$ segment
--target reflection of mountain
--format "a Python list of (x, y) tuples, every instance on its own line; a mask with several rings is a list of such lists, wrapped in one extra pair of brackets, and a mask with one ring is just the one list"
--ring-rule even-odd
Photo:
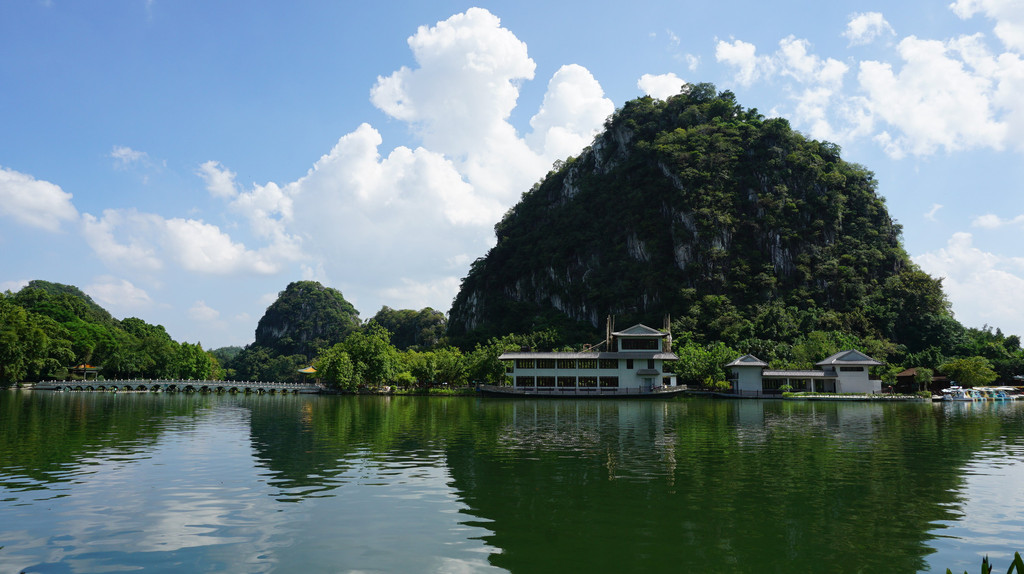
[[(925, 567), (926, 543), (936, 522), (950, 519), (951, 492), (961, 479), (958, 470), (981, 444), (962, 435), (983, 432), (984, 420), (959, 422), (955, 437), (944, 416), (934, 416), (929, 405), (856, 405), (762, 402), (582, 403), (483, 402), (471, 437), (451, 445), (447, 455), (454, 483), (473, 516), (494, 533), (485, 540), (503, 552), (492, 556), (492, 563), (513, 571), (739, 571), (780, 572), (915, 571)], [(491, 449), (479, 446), (494, 437)]]

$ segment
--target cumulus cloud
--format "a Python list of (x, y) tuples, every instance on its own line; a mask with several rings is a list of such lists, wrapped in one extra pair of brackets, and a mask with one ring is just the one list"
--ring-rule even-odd
[(136, 286), (126, 279), (120, 279), (110, 276), (97, 277), (95, 282), (84, 287), (84, 291), (101, 305), (116, 314), (123, 314), (150, 307), (153, 301), (146, 291)]
[(879, 37), (884, 36), (894, 36), (895, 32), (891, 25), (886, 21), (881, 13), (877, 12), (868, 12), (864, 13), (856, 13), (851, 16), (843, 36), (849, 39), (850, 46), (869, 44)]
[(218, 227), (198, 220), (177, 218), (166, 219), (158, 215), (143, 213), (132, 210), (105, 210), (100, 218), (87, 214), (83, 218), (86, 240), (97, 255), (112, 267), (124, 266), (135, 269), (153, 271), (162, 269), (168, 259), (181, 269), (202, 274), (225, 275), (236, 273), (272, 274), (280, 271), (283, 263), (298, 258), (293, 246), (272, 244), (257, 250), (249, 250), (241, 243), (234, 241)]
[(756, 55), (756, 45), (738, 39), (731, 42), (718, 41), (715, 50), (716, 61), (730, 65), (738, 69), (734, 78), (737, 83), (744, 86), (749, 86), (762, 77), (773, 74), (773, 63), (770, 57)]
[(651, 97), (663, 100), (675, 95), (679, 95), (681, 88), (686, 82), (672, 73), (657, 75), (645, 74), (639, 79), (637, 84), (638, 88)]
[[(898, 134), (886, 139), (890, 155), (901, 158), (904, 154), (929, 155), (940, 149), (954, 151), (976, 147), (1001, 148), (1007, 134), (1007, 125), (996, 119), (992, 104), (993, 78), (977, 66), (983, 65), (984, 51), (977, 36), (963, 37), (946, 42), (920, 39), (912, 36), (901, 41), (896, 49), (905, 62), (898, 72), (890, 63), (867, 61), (861, 63), (858, 77), (861, 87), (867, 94), (867, 106), (873, 117), (898, 130)], [(976, 58), (974, 67), (966, 56)]]
[(957, 318), (967, 326), (978, 327), (985, 324), (998, 324), (1007, 333), (1024, 334), (1024, 300), (1019, 295), (1024, 289), (1024, 259), (1006, 257), (983, 251), (973, 245), (973, 235), (961, 232), (954, 234), (943, 248), (914, 257), (914, 261), (925, 271), (934, 276), (944, 278), (943, 287), (957, 313)]
[[(797, 126), (810, 132), (810, 136), (842, 142), (869, 136), (891, 157), (919, 156), (981, 148), (1000, 150), (1011, 144), (1024, 151), (1024, 101), (1018, 96), (1024, 89), (1024, 60), (1017, 51), (1015, 24), (1024, 21), (1024, 11), (1012, 11), (1009, 3), (992, 0), (962, 0), (950, 6), (963, 18), (981, 12), (996, 20), (997, 34), (1011, 51), (993, 54), (982, 34), (936, 40), (908, 36), (896, 44), (894, 61), (856, 61), (858, 94), (844, 93), (842, 84), (849, 65), (834, 59), (814, 56), (807, 41), (790, 37), (783, 39), (774, 55), (756, 56), (756, 46), (741, 41), (719, 42), (715, 53), (719, 61), (734, 67), (734, 81), (745, 86), (761, 80), (781, 82), (794, 104), (791, 110), (775, 109), (793, 118)], [(844, 36), (858, 42), (892, 32), (879, 13), (855, 14)]]
[(834, 125), (833, 117), (844, 79), (849, 67), (841, 61), (831, 58), (822, 58), (812, 53), (810, 43), (791, 35), (781, 40), (777, 50), (770, 55), (758, 56), (754, 45), (738, 40), (729, 43), (720, 41), (716, 48), (716, 59), (736, 68), (735, 81), (742, 85), (748, 85), (760, 79), (779, 78), (793, 83), (786, 87), (796, 107), (790, 115), (799, 125), (808, 126), (810, 135), (815, 138), (841, 141), (864, 129), (865, 119), (850, 105), (841, 106), (840, 115), (850, 120), (844, 129), (849, 133), (844, 133)]
[(590, 144), (596, 134), (596, 126), (601, 126), (604, 120), (614, 112), (614, 104), (606, 98), (600, 85), (587, 69), (578, 65), (567, 65), (561, 67), (550, 80), (540, 110), (529, 120), (533, 133), (526, 138), (532, 150), (539, 154), (545, 164), (550, 160), (561, 159), (577, 153), (584, 147)]
[(972, 17), (976, 14), (980, 13), (996, 21), (994, 32), (1007, 49), (1018, 52), (1024, 51), (1024, 10), (1018, 0), (957, 0), (949, 6), (960, 18), (967, 19)]
[(22, 224), (53, 232), (59, 231), (62, 222), (77, 220), (78, 212), (72, 203), (72, 194), (63, 191), (59, 186), (7, 168), (0, 167), (0, 215), (9, 217)]
[[(390, 117), (409, 124), (422, 143), (417, 147), (386, 147), (379, 131), (367, 123), (342, 136), (300, 179), (244, 187), (237, 184), (235, 171), (213, 159), (195, 169), (210, 196), (224, 201), (224, 213), (206, 219), (167, 217), (128, 210), (105, 210), (100, 216), (84, 215), (87, 242), (109, 266), (146, 273), (177, 271), (200, 275), (300, 273), (341, 289), (349, 300), (369, 313), (378, 302), (447, 308), (470, 261), (493, 245), (493, 223), (558, 160), (578, 153), (593, 140), (614, 108), (598, 81), (581, 65), (564, 65), (550, 77), (542, 103), (530, 120), (530, 133), (519, 133), (509, 120), (518, 102), (520, 84), (534, 78), (536, 66), (523, 43), (487, 10), (473, 8), (430, 26), (422, 26), (407, 40), (415, 63), (378, 78), (370, 90), (370, 101)], [(113, 157), (126, 163), (146, 161), (146, 156), (129, 148), (116, 148)]]

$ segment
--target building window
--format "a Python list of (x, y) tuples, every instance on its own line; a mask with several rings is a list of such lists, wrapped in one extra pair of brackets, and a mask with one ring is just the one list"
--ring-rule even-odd
[(618, 369), (619, 365), (618, 359), (600, 359), (599, 362), (600, 369)]
[(536, 383), (538, 387), (555, 387), (555, 377), (547, 376), (538, 376), (536, 379)]
[(599, 379), (600, 387), (605, 388), (617, 388), (619, 385), (619, 377), (615, 376), (601, 376)]
[(649, 359), (647, 362), (647, 368), (650, 369), (655, 369), (655, 362), (653, 359)]
[(656, 339), (621, 339), (621, 350), (658, 350), (660, 341)]
[(597, 387), (598, 378), (594, 376), (581, 376), (578, 380), (578, 387)]
[(861, 366), (841, 366), (839, 370), (846, 372), (862, 372), (865, 368)]
[(598, 369), (598, 363), (597, 359), (580, 359), (577, 361), (579, 369)]
[(576, 377), (572, 377), (558, 376), (557, 379), (558, 387), (563, 388), (572, 387), (576, 387)]
[(515, 363), (516, 369), (533, 369), (536, 362), (532, 359), (516, 359)]
[(557, 368), (562, 369), (576, 369), (576, 359), (557, 359)]
[(626, 369), (633, 369), (634, 367), (634, 363), (633, 359), (627, 359), (626, 362)]
[(531, 376), (520, 376), (516, 378), (515, 385), (519, 387), (533, 387), (535, 384), (535, 377)]
[(556, 365), (555, 359), (537, 359), (536, 364), (538, 369), (554, 369)]

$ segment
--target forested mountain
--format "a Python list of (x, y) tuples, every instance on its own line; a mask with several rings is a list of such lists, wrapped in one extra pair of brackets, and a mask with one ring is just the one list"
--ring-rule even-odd
[(767, 118), (738, 104), (730, 92), (717, 93), (713, 85), (698, 84), (665, 101), (645, 97), (628, 102), (605, 122), (605, 129), (581, 155), (556, 164), (555, 169), (526, 193), (495, 227), (497, 244), (473, 264), (449, 312), (449, 334), (462, 345), (511, 332), (528, 332), (551, 326), (595, 333), (607, 315), (615, 315), (620, 326), (642, 321), (659, 323), (664, 314), (672, 315), (674, 330), (699, 343), (721, 342), (742, 349), (773, 348), (813, 331), (838, 332), (875, 339), (909, 353), (948, 351), (963, 329), (953, 318), (939, 281), (918, 270), (900, 244), (900, 227), (889, 215), (871, 171), (841, 159), (839, 146), (809, 139), (791, 129), (785, 118)]
[(81, 364), (90, 364), (98, 368), (103, 376), (113, 378), (209, 378), (221, 375), (218, 362), (203, 350), (200, 344), (179, 343), (173, 340), (161, 325), (151, 325), (135, 317), (117, 320), (77, 287), (36, 280), (15, 293), (0, 293), (0, 384), (51, 377), (66, 377), (69, 367)]
[(341, 340), (348, 334), (358, 328), (360, 321), (358, 313), (351, 303), (346, 300), (340, 291), (322, 285), (314, 281), (297, 281), (289, 284), (284, 291), (280, 292), (276, 301), (268, 307), (256, 328), (254, 346), (265, 348), (276, 354), (312, 356), (321, 347)]

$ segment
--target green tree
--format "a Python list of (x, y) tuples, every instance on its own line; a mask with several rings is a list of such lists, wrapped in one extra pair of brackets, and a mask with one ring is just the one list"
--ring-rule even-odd
[(330, 387), (345, 390), (353, 390), (355, 386), (355, 368), (343, 344), (339, 343), (321, 352), (313, 362), (312, 366), (316, 369), (318, 378), (326, 385)]
[(980, 356), (973, 356), (952, 360), (940, 366), (939, 370), (948, 376), (951, 381), (966, 387), (981, 386), (988, 384), (996, 380), (997, 375), (988, 359)]
[(915, 372), (914, 379), (915, 383), (917, 384), (918, 390), (928, 390), (928, 386), (931, 382), (935, 372), (931, 369), (924, 367), (918, 367)]
[(0, 384), (8, 384), (28, 380), (37, 380), (68, 365), (74, 358), (67, 332), (53, 320), (47, 317), (30, 312), (16, 305), (5, 295), (0, 295)]
[(702, 345), (691, 340), (673, 340), (674, 350), (679, 359), (668, 364), (665, 368), (674, 370), (681, 383), (696, 385), (709, 386), (729, 378), (724, 365), (739, 357), (740, 353), (719, 341), (706, 345)]
[(342, 343), (342, 348), (349, 356), (354, 366), (354, 376), (358, 384), (376, 386), (392, 382), (401, 370), (402, 365), (401, 354), (390, 342), (390, 334), (385, 328), (374, 322), (370, 321), (361, 329), (349, 335)]

